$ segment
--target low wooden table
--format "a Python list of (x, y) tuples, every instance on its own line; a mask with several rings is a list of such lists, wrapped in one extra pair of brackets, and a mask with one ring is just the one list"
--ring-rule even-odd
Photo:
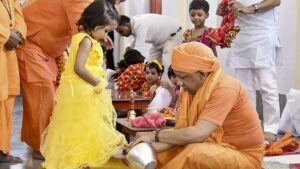
[[(122, 132), (125, 136), (128, 142), (130, 138), (130, 136), (135, 136), (137, 132), (145, 132), (154, 131), (157, 129), (155, 128), (137, 128), (133, 127), (128, 123), (127, 118), (118, 118), (117, 121), (117, 125), (118, 123), (121, 127), (122, 128)], [(164, 128), (165, 129), (174, 127), (172, 126), (166, 126), (162, 128)]]
[[(112, 102), (114, 107), (117, 112), (121, 110), (128, 110), (129, 108), (130, 98), (129, 93), (121, 93), (121, 94), (116, 91), (113, 91), (112, 94)], [(135, 96), (135, 109), (145, 113), (146, 111), (146, 109), (152, 100), (152, 98), (145, 97), (139, 96)]]

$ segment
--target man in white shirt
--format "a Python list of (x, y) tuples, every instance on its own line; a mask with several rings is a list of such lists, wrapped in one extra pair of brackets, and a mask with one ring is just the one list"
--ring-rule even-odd
[[(280, 0), (230, 0), (229, 3), (231, 10), (237, 14), (237, 19), (236, 24), (242, 29), (233, 43), (231, 50), (227, 59), (227, 66), (235, 69), (235, 77), (240, 80), (246, 88), (254, 103), (256, 102), (256, 96), (255, 79), (257, 79), (262, 97), (265, 139), (267, 141), (276, 139), (280, 118), (279, 99), (277, 85), (277, 77), (276, 66), (281, 65), (281, 46), (278, 35), (278, 12), (276, 6), (280, 6)], [(224, 15), (224, 10), (220, 4), (217, 11), (217, 15)]]
[[(179, 23), (175, 20), (169, 17), (161, 15), (155, 14), (143, 14), (141, 15), (135, 16), (131, 18), (121, 15), (119, 25), (116, 30), (121, 36), (129, 37), (130, 35), (134, 35), (134, 40), (130, 46), (130, 48), (133, 48), (139, 51), (143, 51), (146, 43), (152, 44), (152, 48), (150, 50), (150, 56), (145, 57), (147, 62), (156, 59), (162, 63), (166, 69), (170, 66), (171, 62), (171, 57), (172, 49), (176, 46), (182, 43), (183, 37), (182, 29)], [(166, 71), (161, 78), (168, 79)]]

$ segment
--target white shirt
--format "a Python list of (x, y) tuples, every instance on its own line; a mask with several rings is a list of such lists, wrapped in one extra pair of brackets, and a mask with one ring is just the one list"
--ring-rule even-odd
[(106, 69), (105, 72), (106, 72), (108, 84), (106, 88), (109, 89), (114, 89), (114, 86), (115, 82), (114, 84), (115, 78), (114, 80), (113, 76), (115, 73), (115, 71), (111, 69)]
[(171, 38), (171, 34), (177, 32), (180, 26), (180, 24), (174, 19), (166, 16), (155, 14), (144, 14), (142, 15), (138, 15), (131, 18), (131, 23), (132, 35), (134, 36), (134, 40), (130, 46), (130, 47), (140, 51), (143, 49), (145, 42), (150, 43), (155, 46), (157, 46), (161, 45), (169, 39)]
[(156, 92), (156, 94), (152, 101), (151, 102), (148, 107), (151, 108), (156, 108), (160, 109), (164, 108), (168, 108), (172, 100), (172, 96), (168, 90), (160, 86), (160, 87), (157, 88), (155, 92)]
[[(276, 7), (265, 12), (261, 12), (254, 14), (239, 14), (236, 21), (236, 25), (240, 26), (240, 31), (237, 36), (233, 41), (232, 47), (229, 53), (227, 61), (227, 66), (234, 68), (268, 68), (282, 64), (282, 59), (281, 46), (278, 35), (278, 20), (279, 12)], [(243, 5), (248, 6), (255, 4), (260, 2), (262, 0), (239, 0)]]

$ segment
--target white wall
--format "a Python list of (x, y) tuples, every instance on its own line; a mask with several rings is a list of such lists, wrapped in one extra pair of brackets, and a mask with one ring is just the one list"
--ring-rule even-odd
[(280, 11), (279, 25), (280, 33), (280, 37), (282, 45), (284, 61), (284, 66), (280, 67), (278, 67), (279, 81), (279, 86), (280, 92), (285, 93), (287, 93), (289, 88), (295, 88), (296, 86), (296, 70), (297, 48), (297, 21), (298, 23), (300, 18), (297, 18), (297, 3), (300, 3), (299, 0), (283, 0), (285, 1), (281, 1), (281, 6), (279, 7)]

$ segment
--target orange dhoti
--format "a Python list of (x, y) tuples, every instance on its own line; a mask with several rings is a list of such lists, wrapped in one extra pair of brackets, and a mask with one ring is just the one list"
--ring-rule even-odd
[(12, 126), (12, 116), (14, 105), (14, 96), (9, 96), (8, 99), (4, 100), (5, 101), (0, 101), (0, 141), (0, 151), (2, 151), (6, 153), (9, 153), (10, 151), (11, 136)]
[[(10, 144), (12, 128), (12, 116), (14, 108), (14, 104), (15, 96), (19, 95), (20, 84), (18, 67), (17, 62), (17, 58), (15, 52), (16, 51), (5, 51), (4, 56), (1, 56), (0, 61), (0, 151), (7, 153), (11, 152), (10, 151)], [(1, 63), (6, 63), (4, 64)]]
[(19, 68), (21, 80), (21, 84), (23, 99), (23, 118), (21, 136), (21, 140), (25, 142), (36, 151), (39, 151), (41, 142), (42, 135), (45, 129), (49, 125), (50, 119), (55, 103), (54, 99), (56, 86), (55, 84), (57, 73), (57, 69), (55, 59), (47, 56), (43, 53), (41, 49), (27, 41), (24, 47), (18, 50), (18, 58)]
[(4, 3), (0, 5), (1, 16), (0, 17), (0, 79), (0, 150), (7, 154), (10, 152), (10, 145), (12, 126), (12, 116), (14, 105), (14, 100), (15, 96), (19, 95), (20, 83), (17, 58), (16, 55), (15, 50), (9, 50), (4, 46), (10, 38), (11, 34), (11, 29), (18, 31), (24, 37), (26, 37), (26, 32), (27, 32), (20, 6), (19, 1), (11, 0), (1, 2)]
[(244, 150), (239, 150), (233, 149), (229, 147), (225, 147), (216, 143), (200, 143), (192, 144), (182, 147), (177, 147), (165, 152), (158, 154), (158, 169), (230, 169), (261, 169), (260, 163), (261, 164), (264, 148), (264, 146), (260, 146), (252, 149)]

